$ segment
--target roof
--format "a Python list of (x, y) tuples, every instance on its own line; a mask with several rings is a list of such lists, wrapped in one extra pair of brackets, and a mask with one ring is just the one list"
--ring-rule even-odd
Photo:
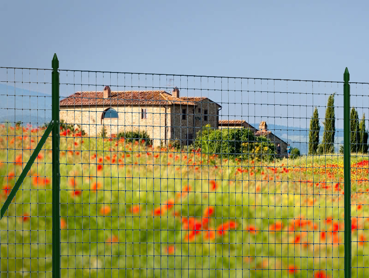
[[(166, 105), (188, 105), (192, 106), (196, 105), (196, 102), (202, 101), (208, 99), (211, 103), (213, 101), (206, 97), (175, 97), (165, 91), (112, 91), (110, 98), (103, 98), (103, 91), (85, 91), (83, 92), (78, 92), (60, 101), (60, 107), (90, 106), (114, 106), (137, 105), (159, 105), (157, 106)], [(220, 105), (214, 102), (217, 106), (221, 107)]]
[(217, 103), (206, 97), (180, 97), (180, 99), (193, 102), (199, 102), (205, 100), (209, 100), (207, 101), (212, 102), (214, 103), (220, 107), (222, 106)]
[(244, 120), (219, 120), (219, 124), (222, 125), (236, 125), (249, 124)]
[(170, 94), (165, 91), (112, 91), (110, 98), (103, 98), (103, 91), (85, 91), (83, 92), (78, 92), (60, 101), (60, 107), (90, 106), (114, 106), (137, 105), (170, 105), (174, 104), (183, 105), (189, 105), (194, 106), (196, 101), (191, 101), (184, 98), (178, 98), (174, 97)]
[(251, 128), (252, 130), (256, 130), (256, 128), (251, 125), (244, 120), (219, 120), (219, 125), (222, 126), (244, 126), (244, 124), (247, 128)]

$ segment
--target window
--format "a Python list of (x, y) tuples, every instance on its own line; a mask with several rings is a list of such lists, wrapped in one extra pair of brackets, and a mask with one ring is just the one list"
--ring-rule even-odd
[(201, 113), (201, 108), (198, 108), (198, 113)]
[(182, 109), (182, 120), (186, 120), (186, 109)]
[(103, 112), (102, 119), (109, 118), (118, 118), (118, 114), (117, 111), (112, 108), (110, 108), (108, 109)]
[(147, 109), (141, 109), (141, 119), (147, 119)]
[(208, 110), (204, 110), (204, 121), (208, 121)]
[(186, 143), (188, 145), (189, 145), (193, 143), (193, 134), (189, 133), (188, 135), (187, 133), (186, 140), (187, 138)]

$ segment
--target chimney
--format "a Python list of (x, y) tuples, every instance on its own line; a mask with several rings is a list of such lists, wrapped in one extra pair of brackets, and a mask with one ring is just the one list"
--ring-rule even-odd
[(103, 98), (105, 99), (111, 97), (111, 90), (109, 86), (105, 86), (103, 93)]
[(267, 131), (267, 125), (265, 121), (261, 121), (260, 125), (259, 126), (259, 130), (263, 131)]
[(180, 97), (179, 93), (179, 89), (176, 87), (174, 87), (172, 92), (172, 96), (178, 98)]

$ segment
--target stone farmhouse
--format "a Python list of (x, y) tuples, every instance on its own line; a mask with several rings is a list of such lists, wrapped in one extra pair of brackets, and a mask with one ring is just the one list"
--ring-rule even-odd
[(249, 128), (257, 136), (264, 136), (268, 138), (276, 145), (281, 144), (281, 155), (286, 156), (287, 143), (268, 130), (266, 122), (261, 122), (258, 130), (243, 120), (219, 120), (220, 105), (205, 97), (181, 97), (178, 88), (174, 88), (171, 94), (165, 91), (111, 91), (109, 86), (105, 86), (104, 91), (88, 91), (78, 92), (60, 101), (60, 119), (69, 124), (79, 125), (90, 136), (99, 136), (105, 128), (108, 137), (116, 135), (121, 132), (134, 131), (146, 131), (152, 140), (154, 146), (168, 143), (173, 140), (178, 140), (183, 144), (191, 144), (195, 138), (197, 132), (208, 123), (213, 129), (236, 128)]
[(180, 140), (182, 144), (190, 144), (194, 139), (198, 131), (204, 126), (208, 124), (213, 128), (217, 130), (218, 126), (220, 105), (205, 97), (181, 97), (178, 88), (174, 88), (172, 94), (165, 91), (111, 91), (109, 86), (105, 86), (104, 91), (78, 92), (60, 101), (60, 120), (64, 120), (66, 123), (78, 125), (90, 136), (100, 136), (104, 126), (108, 136), (113, 136), (121, 132), (133, 131), (135, 130), (146, 131), (153, 141), (153, 145), (157, 146), (168, 143), (172, 140)]

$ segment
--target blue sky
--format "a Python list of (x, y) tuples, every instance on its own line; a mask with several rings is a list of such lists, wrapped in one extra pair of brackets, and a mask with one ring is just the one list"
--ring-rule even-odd
[(60, 1), (44, 1), (0, 1), (0, 21), (2, 40), (0, 48), (0, 60), (2, 66), (36, 67), (50, 67), (51, 59), (54, 52), (58, 54), (61, 68), (76, 69), (216, 75), (328, 80), (341, 80), (345, 66), (349, 68), (352, 81), (369, 81), (368, 58), (368, 38), (367, 33), (369, 22), (367, 1), (177, 1)]
[[(75, 69), (105, 71), (208, 75), (342, 81), (344, 69), (348, 66), (352, 81), (369, 82), (368, 55), (369, 3), (364, 1), (192, 1), (42, 1), (0, 1), (0, 27), (2, 38), (0, 46), (0, 66), (50, 68), (53, 54), (57, 52), (61, 69)], [(342, 84), (308, 83), (281, 83), (266, 82), (258, 83), (251, 80), (249, 85), (242, 87), (243, 101), (238, 93), (231, 94), (227, 91), (228, 85), (218, 80), (210, 80), (210, 85), (195, 80), (186, 86), (200, 88), (222, 88), (222, 92), (198, 90), (182, 90), (183, 94), (209, 96), (224, 106), (220, 117), (243, 119), (255, 125), (264, 119), (270, 124), (277, 124), (293, 127), (308, 128), (313, 109), (318, 106), (321, 124), (324, 120), (326, 100), (331, 93), (337, 92), (336, 109), (337, 127), (342, 129)], [(351, 98), (351, 104), (359, 110), (359, 117), (364, 113), (369, 116), (369, 85), (352, 86), (352, 94), (362, 95)], [(80, 88), (74, 85), (61, 88), (65, 95), (72, 93), (77, 90), (102, 90), (97, 86)], [(247, 93), (247, 88), (254, 90), (279, 90), (289, 92), (288, 94), (274, 94)], [(50, 91), (50, 85), (29, 86), (24, 89), (46, 93)], [(173, 81), (163, 78), (161, 85), (169, 84), (168, 88), (186, 80)], [(306, 137), (300, 140), (296, 134), (285, 134), (289, 140), (306, 141)], [(99, 77), (94, 82), (108, 85), (109, 79)], [(240, 88), (240, 82), (232, 80), (229, 87)], [(312, 95), (289, 94), (294, 91), (305, 92)], [(50, 76), (46, 74), (43, 79), (49, 82)], [(129, 82), (120, 78), (121, 84)]]

